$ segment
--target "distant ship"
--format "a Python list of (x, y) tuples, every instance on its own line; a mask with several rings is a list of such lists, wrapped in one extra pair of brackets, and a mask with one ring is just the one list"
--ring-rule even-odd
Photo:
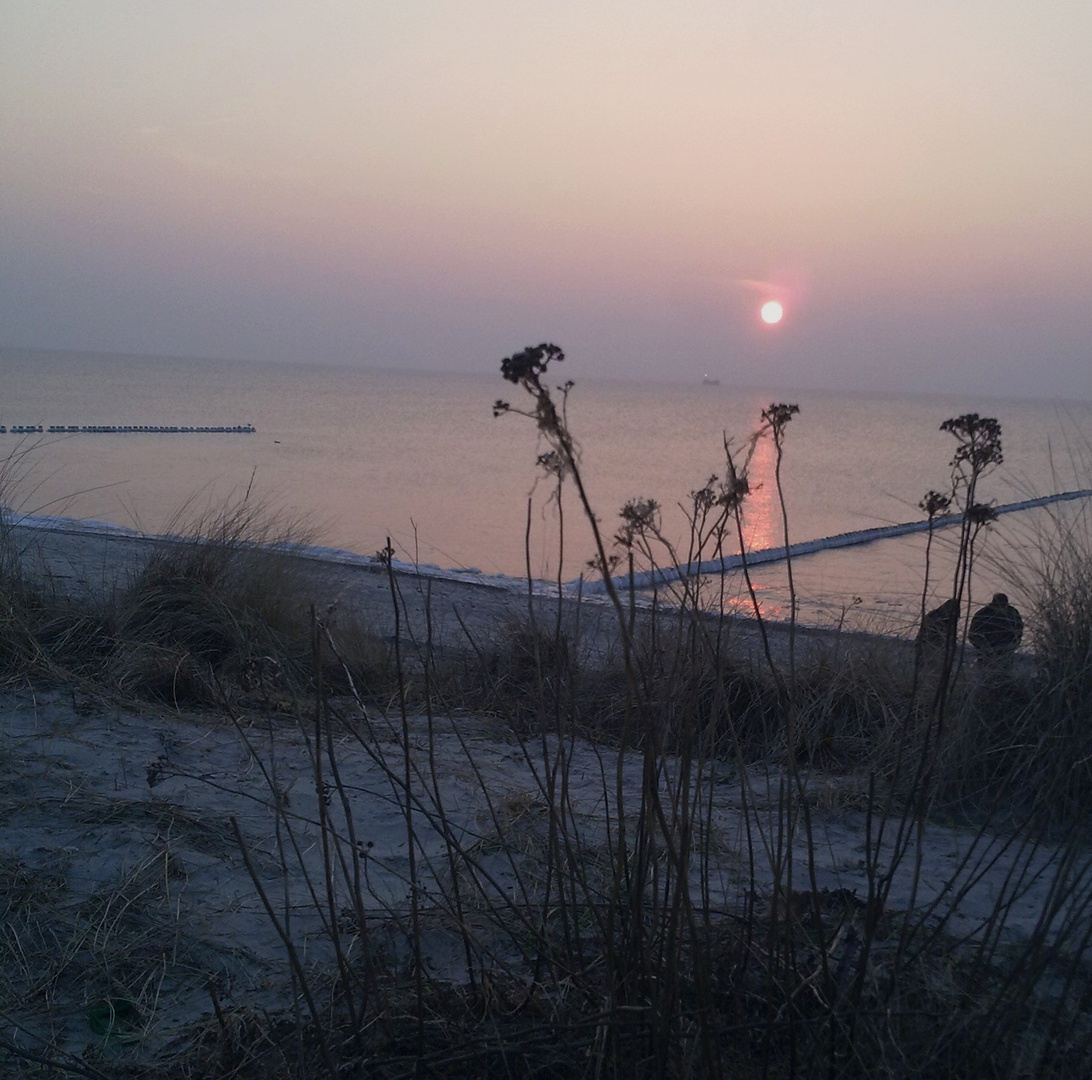
[(720, 386), (720, 378), (712, 377), (707, 374), (703, 376), (702, 385), (711, 386)]

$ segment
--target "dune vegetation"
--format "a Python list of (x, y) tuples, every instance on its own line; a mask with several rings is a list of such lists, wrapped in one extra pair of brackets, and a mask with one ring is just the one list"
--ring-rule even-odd
[[(437, 642), (426, 594), (423, 619), (407, 603), (413, 578), (380, 557), (370, 572), (385, 581), (386, 612), (343, 611), (319, 593), (295, 551), (308, 537), (245, 498), (157, 543), (135, 571), (79, 591), (32, 569), (28, 537), (5, 521), (0, 529), (0, 670), (9, 732), (0, 746), (0, 911), (0, 1074), (6, 1077), (195, 1078), (595, 1077), (1064, 1078), (1087, 1075), (1092, 1041), (1092, 724), (1092, 556), (1083, 522), (1060, 521), (1023, 572), (1033, 603), (1020, 655), (980, 656), (965, 643), (978, 541), (992, 519), (979, 484), (1003, 460), (1000, 425), (971, 413), (944, 422), (953, 439), (950, 490), (923, 495), (922, 515), (962, 514), (955, 573), (945, 586), (961, 617), (914, 642), (832, 632), (804, 641), (797, 625), (767, 625), (756, 600), (747, 638), (718, 601), (724, 580), (692, 579), (642, 605), (611, 577), (711, 558), (740, 544), (749, 502), (748, 464), (760, 439), (789, 454), (795, 405), (772, 403), (748, 439), (727, 441), (719, 473), (689, 497), (690, 532), (681, 549), (660, 530), (657, 504), (634, 499), (607, 530), (584, 491), (578, 443), (565, 418), (570, 384), (550, 385), (562, 350), (544, 344), (506, 358), (501, 374), (522, 397), (493, 410), (533, 421), (545, 477), (577, 491), (596, 574), (607, 579), (611, 631), (592, 638), (577, 603), (512, 602), (490, 633)], [(133, 732), (132, 796), (70, 780), (65, 798), (34, 780), (41, 701), (73, 731)], [(85, 850), (19, 849), (35, 813), (84, 830), (118, 821), (141, 834), (147, 855), (79, 890)], [(233, 953), (185, 907), (211, 901), (198, 885), (215, 867), (261, 927)], [(928, 554), (922, 569), (922, 620), (934, 587)], [(204, 741), (209, 757), (191, 762), (189, 744)], [(792, 509), (779, 502), (787, 538)]]

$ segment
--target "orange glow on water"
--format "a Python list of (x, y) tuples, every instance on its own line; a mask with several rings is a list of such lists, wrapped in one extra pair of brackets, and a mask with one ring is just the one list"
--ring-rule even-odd
[(749, 469), (750, 493), (744, 503), (744, 532), (748, 551), (757, 551), (783, 544), (780, 532), (779, 508), (776, 498), (776, 481), (775, 477), (776, 451), (770, 439), (764, 437), (757, 445)]

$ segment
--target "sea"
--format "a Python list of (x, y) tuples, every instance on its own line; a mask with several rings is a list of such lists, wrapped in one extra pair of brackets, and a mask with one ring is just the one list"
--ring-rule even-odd
[[(595, 551), (593, 534), (570, 480), (560, 486), (537, 462), (548, 449), (531, 418), (516, 411), (531, 406), (491, 362), (475, 373), (411, 372), (295, 364), (14, 350), (0, 354), (0, 501), (15, 515), (49, 516), (108, 523), (152, 534), (185, 531), (203, 518), (244, 501), (268, 514), (277, 527), (322, 548), (368, 556), (391, 546), (397, 560), (511, 587), (513, 580), (572, 583), (595, 576), (587, 566)], [(582, 478), (599, 528), (610, 544), (626, 502), (647, 498), (659, 504), (658, 566), (688, 559), (692, 494), (726, 471), (726, 445), (739, 465), (746, 460), (764, 408), (775, 402), (800, 406), (785, 430), (779, 484), (776, 447), (768, 436), (756, 441), (748, 466), (751, 493), (744, 504), (744, 544), (753, 551), (922, 519), (919, 502), (928, 490), (947, 490), (955, 441), (940, 428), (944, 420), (973, 411), (1001, 422), (1004, 462), (981, 482), (979, 499), (999, 504), (1092, 487), (1092, 403), (914, 395), (854, 394), (696, 383), (610, 381), (584, 376), (578, 363), (567, 359), (547, 381), (554, 386), (573, 380), (563, 404), (580, 452)], [(936, 534), (926, 575), (926, 536), (918, 534), (793, 558), (791, 592), (784, 562), (756, 568), (752, 582), (763, 614), (787, 619), (793, 595), (805, 624), (910, 634), (919, 619), (924, 591), (930, 605), (950, 591), (955, 529)], [(972, 586), (972, 604), (1003, 590), (1025, 607), (1034, 604), (1042, 560), (1064, 530), (1087, 527), (1088, 499), (1000, 517), (982, 533)], [(49, 426), (254, 427), (254, 432), (49, 433)], [(713, 603), (746, 615), (753, 603), (740, 570), (709, 592)], [(496, 400), (508, 400), (513, 411), (494, 417)], [(12, 433), (11, 427), (40, 427), (41, 433)]]

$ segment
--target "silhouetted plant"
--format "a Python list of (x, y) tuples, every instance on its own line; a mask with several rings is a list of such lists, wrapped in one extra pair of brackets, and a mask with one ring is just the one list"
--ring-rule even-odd
[[(937, 519), (948, 513), (953, 497), (930, 489), (918, 504), (921, 511), (926, 514), (928, 525), (924, 562), (922, 589), (920, 599), (919, 627), (924, 630), (926, 623), (929, 591), (931, 582), (932, 555)], [(957, 614), (957, 618), (946, 622), (942, 654), (944, 666), (949, 666), (954, 655), (956, 638), (958, 633), (958, 605), (953, 599), (951, 603)], [(914, 682), (915, 692), (921, 664), (925, 657), (924, 648), (927, 643), (925, 636), (919, 631), (916, 643)]]
[(968, 607), (970, 603), (969, 588), (975, 551), (975, 543), (981, 530), (996, 518), (990, 506), (978, 501), (978, 487), (981, 480), (1003, 462), (1000, 424), (996, 419), (970, 413), (942, 422), (940, 430), (952, 434), (958, 444), (950, 462), (951, 476), (951, 499), (961, 508), (963, 516), (952, 594), (962, 604), (966, 593)]
[(942, 422), (940, 430), (951, 434), (957, 439), (957, 448), (950, 462), (954, 489), (966, 488), (969, 501), (973, 502), (976, 482), (984, 475), (995, 467), (1003, 463), (1000, 423), (995, 418), (981, 417), (976, 413), (968, 413)]

